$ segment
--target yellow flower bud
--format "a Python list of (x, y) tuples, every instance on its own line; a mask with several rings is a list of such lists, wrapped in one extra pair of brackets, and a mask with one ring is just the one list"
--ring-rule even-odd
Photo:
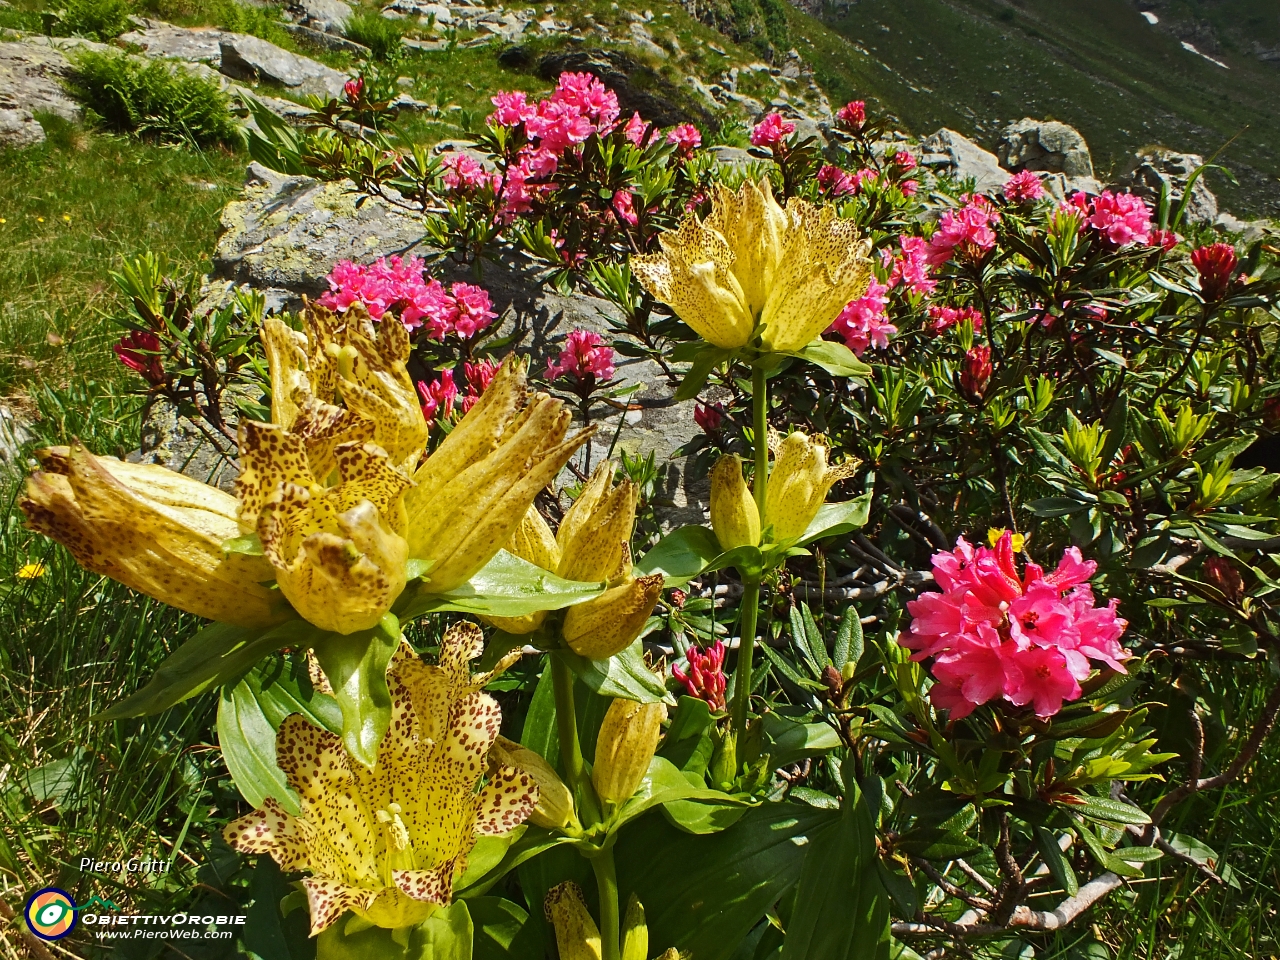
[(773, 526), (773, 542), (782, 543), (800, 538), (816, 516), (833, 484), (854, 474), (858, 466), (858, 461), (849, 461), (834, 467), (828, 467), (829, 450), (824, 440), (796, 431), (779, 442), (768, 483), (764, 521), (766, 527)]
[(577, 819), (572, 794), (551, 765), (538, 753), (499, 735), (489, 753), (491, 762), (522, 771), (532, 778), (538, 789), (538, 798), (528, 822), (549, 829), (562, 829)]
[(607, 711), (597, 738), (592, 780), (598, 795), (603, 802), (616, 807), (626, 802), (635, 793), (646, 774), (657, 749), (661, 733), (661, 724), (666, 716), (666, 707), (661, 703), (643, 703), (622, 699), (614, 699)]
[(582, 581), (597, 581), (615, 578), (630, 566), (629, 543), (633, 531), (638, 491), (635, 484), (628, 479), (612, 487), (615, 465), (607, 461), (599, 465), (577, 499), (563, 518), (557, 538), (561, 556), (558, 574), (566, 579)]
[(750, 490), (743, 477), (741, 460), (735, 455), (730, 454), (721, 457), (712, 468), (711, 477), (710, 509), (712, 526), (721, 547), (727, 551), (743, 545), (755, 546), (759, 544), (761, 532), (759, 512)]
[(623, 923), (622, 932), (623, 938), (621, 960), (648, 960), (648, 933), (644, 907), (633, 892), (629, 899)]
[(20, 502), (28, 527), (65, 545), (82, 566), (186, 612), (244, 627), (263, 627), (287, 618), (289, 611), (276, 592), (261, 585), (275, 576), (270, 564), (263, 557), (222, 551), (222, 543), (239, 535), (236, 500), (224, 491), (153, 464), (131, 464), (107, 457), (96, 457), (80, 443), (67, 447), (51, 447), (36, 452), (43, 468), (29, 477)]
[(563, 625), (563, 636), (569, 647), (577, 654), (596, 660), (605, 659), (626, 649), (639, 635), (652, 612), (661, 593), (664, 580), (663, 575), (655, 574), (634, 578), (628, 570), (621, 583), (608, 589), (598, 597), (568, 608)]
[(545, 913), (555, 932), (560, 960), (601, 960), (603, 955), (601, 935), (585, 904), (581, 890), (576, 883), (566, 882), (549, 889), (544, 902)]

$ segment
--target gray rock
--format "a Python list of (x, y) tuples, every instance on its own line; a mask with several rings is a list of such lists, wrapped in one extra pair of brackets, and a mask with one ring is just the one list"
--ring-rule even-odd
[(796, 125), (795, 134), (801, 142), (809, 138), (814, 138), (819, 149), (825, 149), (827, 145), (827, 139), (820, 123), (815, 119), (793, 105), (789, 104), (780, 110), (785, 118)]
[[(1161, 148), (1155, 148), (1133, 155), (1126, 164), (1117, 180), (1116, 185), (1150, 201), (1157, 200), (1165, 183), (1169, 185), (1172, 200), (1175, 205), (1180, 202), (1190, 177), (1204, 161), (1199, 155), (1180, 153)], [(1202, 175), (1191, 188), (1191, 197), (1186, 210), (1186, 217), (1191, 222), (1212, 224), (1219, 218), (1219, 208), (1217, 200)]]
[(81, 107), (67, 93), (62, 81), (70, 75), (71, 66), (63, 50), (47, 42), (45, 38), (30, 38), (20, 42), (0, 42), (0, 109), (25, 111), (29, 113), (50, 112), (69, 120), (78, 120), (81, 115)]
[(331, 33), (341, 33), (352, 14), (352, 7), (341, 0), (290, 0), (289, 8), (303, 25)]
[(1087, 143), (1077, 130), (1059, 121), (1043, 121), (1027, 118), (1006, 126), (997, 147), (1000, 165), (1013, 172), (1024, 170), (1062, 174), (1069, 179), (1094, 177), (1094, 171)]
[(297, 55), (259, 38), (237, 34), (226, 34), (220, 39), (221, 71), (228, 76), (238, 79), (256, 81), (260, 80), (278, 83), (302, 93), (339, 98), (348, 76), (308, 58)]
[(406, 212), (372, 199), (357, 208), (358, 195), (350, 181), (323, 183), (307, 176), (285, 176), (254, 163), (249, 166), (244, 197), (229, 204), (222, 213), (221, 234), (213, 259), (214, 278), (287, 292), (290, 305), (296, 305), (302, 295), (316, 296), (328, 289), (324, 279), (334, 263), (342, 259), (370, 262), (382, 256), (412, 253), (424, 236), (421, 221)]
[(0, 108), (0, 148), (21, 148), (42, 143), (46, 137), (44, 129), (28, 110), (20, 108)]
[(936, 175), (946, 176), (962, 181), (971, 178), (975, 181), (975, 189), (981, 192), (991, 192), (1001, 187), (1009, 178), (1009, 173), (1000, 167), (997, 157), (953, 130), (944, 127), (920, 143), (920, 164), (931, 168)]
[(398, 13), (406, 17), (417, 17), (425, 19), (433, 16), (436, 23), (451, 24), (454, 19), (454, 15), (448, 4), (433, 2), (426, 0), (393, 0), (383, 8), (384, 15), (389, 12)]
[(720, 166), (732, 167), (745, 170), (752, 164), (761, 162), (759, 158), (753, 157), (749, 151), (743, 148), (722, 145), (718, 145), (710, 148)]
[[(235, 445), (229, 440), (214, 443), (211, 430), (207, 433), (190, 420), (180, 415), (173, 406), (159, 400), (144, 413), (139, 449), (125, 456), (129, 462), (157, 464), (234, 493), (234, 481), (238, 473)], [(228, 409), (229, 423), (236, 423), (237, 415)]]
[(8, 406), (0, 403), (0, 468), (16, 468), (21, 466), (22, 447), (33, 438), (24, 421)]
[(217, 69), (221, 61), (221, 42), (228, 35), (225, 31), (209, 28), (190, 29), (155, 20), (146, 20), (144, 28), (121, 35), (121, 42), (139, 47), (149, 56), (178, 59), (191, 62), (205, 62)]
[(358, 57), (367, 58), (372, 54), (370, 48), (341, 36), (336, 33), (328, 32), (311, 26), (296, 24), (283, 24), (284, 29), (290, 34), (327, 50), (348, 52)]

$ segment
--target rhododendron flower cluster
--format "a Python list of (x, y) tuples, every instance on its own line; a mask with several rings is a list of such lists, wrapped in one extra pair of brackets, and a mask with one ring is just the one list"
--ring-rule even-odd
[(750, 143), (754, 146), (772, 148), (783, 142), (785, 138), (794, 132), (796, 128), (794, 123), (784, 120), (779, 113), (773, 112), (766, 115), (753, 129), (750, 135)]
[(839, 335), (859, 358), (871, 345), (882, 349), (888, 346), (889, 337), (897, 333), (897, 327), (890, 322), (887, 313), (889, 286), (872, 279), (865, 295), (847, 305), (826, 332)]
[(677, 664), (672, 666), (672, 676), (684, 685), (689, 696), (703, 700), (714, 710), (724, 710), (726, 705), (725, 695), (728, 681), (723, 669), (725, 650), (723, 642), (717, 640), (703, 651), (691, 645), (686, 654), (688, 670), (684, 670)]
[[(627, 122), (624, 128), (624, 134), (627, 140), (638, 147), (648, 146), (660, 137), (660, 133), (640, 117), (637, 111)], [(645, 135), (646, 130), (649, 131), (647, 139)]]
[(1180, 235), (1171, 230), (1163, 229), (1152, 229), (1150, 236), (1150, 244), (1161, 248), (1163, 252), (1167, 253), (1173, 250), (1183, 239)]
[(568, 336), (565, 344), (555, 362), (548, 358), (545, 376), (549, 381), (568, 376), (573, 377), (580, 384), (607, 382), (615, 374), (614, 351), (599, 334), (585, 329), (575, 329)]
[(928, 308), (928, 316), (931, 322), (925, 328), (934, 334), (940, 334), (966, 321), (970, 321), (975, 331), (981, 331), (983, 326), (983, 315), (978, 309), (971, 307), (951, 307), (943, 305), (933, 305)]
[(1230, 288), (1238, 261), (1234, 248), (1231, 244), (1219, 242), (1198, 248), (1191, 253), (1191, 261), (1199, 276), (1201, 291), (1207, 300), (1219, 300)]
[(857, 188), (851, 175), (841, 168), (827, 163), (820, 169), (816, 177), (816, 181), (821, 191), (832, 197), (839, 197), (855, 193)]
[(1001, 698), (1017, 706), (1031, 705), (1039, 717), (1053, 716), (1065, 702), (1081, 697), (1080, 681), (1088, 677), (1097, 662), (1122, 673), (1129, 654), (1118, 642), (1128, 623), (1116, 615), (1118, 601), (1097, 605), (1089, 581), (1097, 568), (1093, 561), (1084, 561), (1078, 548), (1067, 548), (1056, 569), (1047, 575), (1040, 566), (1028, 560), (1021, 575), (1016, 568), (1012, 534), (1005, 530), (992, 548), (975, 549), (961, 537), (954, 551), (936, 553), (932, 559), (934, 578), (942, 592), (925, 594), (907, 604), (912, 620), (909, 630), (899, 636), (899, 643), (915, 651), (912, 660), (934, 659), (932, 671), (936, 681), (929, 694), (936, 707), (948, 709), (953, 720), (967, 716), (978, 706)]
[(1002, 191), (1005, 199), (1011, 203), (1019, 204), (1033, 201), (1039, 199), (1045, 195), (1045, 189), (1039, 177), (1034, 171), (1024, 170), (1013, 175), (1006, 183)]
[(890, 254), (888, 285), (893, 288), (902, 283), (912, 294), (927, 295), (933, 293), (937, 286), (937, 282), (931, 278), (930, 247), (929, 242), (920, 237), (902, 236), (899, 240), (901, 255), (894, 259)]
[(946, 262), (957, 253), (972, 259), (978, 259), (995, 245), (997, 237), (993, 226), (1000, 222), (1000, 214), (985, 196), (965, 194), (959, 197), (963, 205), (959, 210), (947, 210), (940, 219), (938, 227), (929, 241), (928, 263), (936, 266)]
[(617, 190), (614, 195), (611, 202), (611, 206), (614, 212), (621, 221), (633, 226), (638, 223), (638, 216), (634, 208), (634, 197), (631, 192), (624, 190)]
[[(1096, 230), (1111, 245), (1118, 248), (1134, 244), (1148, 245), (1151, 240), (1151, 223), (1150, 210), (1141, 198), (1127, 193), (1115, 194), (1109, 191), (1105, 191), (1089, 203), (1087, 224)], [(1072, 198), (1073, 205), (1083, 209), (1084, 194), (1076, 193)]]
[(676, 146), (678, 151), (681, 155), (688, 156), (692, 151), (701, 146), (702, 140), (700, 131), (693, 124), (685, 123), (673, 128), (667, 135), (667, 142)]
[(839, 123), (846, 128), (853, 131), (861, 130), (866, 121), (866, 106), (864, 101), (851, 101), (837, 111), (836, 116)]
[(157, 334), (147, 331), (132, 331), (123, 336), (113, 347), (113, 351), (122, 364), (138, 373), (149, 383), (154, 386), (165, 382), (165, 376), (159, 353), (161, 345)]
[(457, 192), (472, 193), (491, 183), (495, 190), (501, 185), (501, 177), (495, 174), (491, 174), (474, 158), (464, 153), (452, 153), (442, 161), (443, 170), (442, 180), (447, 189)]
[(985, 396), (993, 371), (990, 346), (976, 345), (968, 350), (960, 368), (959, 381), (961, 391), (972, 401), (979, 401)]
[(469, 411), (487, 388), (502, 365), (499, 361), (487, 359), (474, 362), (469, 361), (464, 364), (464, 368), (467, 384), (467, 391), (461, 402), (463, 412)]
[(430, 383), (418, 380), (416, 387), (422, 401), (422, 412), (427, 422), (431, 423), (438, 419), (447, 419), (452, 416), (458, 392), (453, 376), (453, 370), (443, 370), (437, 379)]
[(389, 310), (398, 313), (400, 322), (411, 331), (425, 325), (429, 337), (439, 340), (452, 333), (466, 340), (487, 328), (495, 317), (488, 293), (479, 286), (455, 282), (448, 290), (437, 280), (424, 278), (424, 261), (418, 257), (404, 258), (393, 256), (365, 265), (343, 260), (335, 264), (327, 279), (331, 289), (318, 299), (319, 305), (343, 313), (354, 303), (362, 304), (372, 318), (380, 321)]

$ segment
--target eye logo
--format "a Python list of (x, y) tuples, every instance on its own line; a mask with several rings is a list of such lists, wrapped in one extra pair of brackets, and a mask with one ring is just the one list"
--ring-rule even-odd
[(49, 941), (58, 940), (68, 935), (76, 925), (76, 904), (66, 892), (54, 887), (47, 887), (37, 891), (28, 899), (24, 913), (25, 920), (29, 928), (36, 936)]

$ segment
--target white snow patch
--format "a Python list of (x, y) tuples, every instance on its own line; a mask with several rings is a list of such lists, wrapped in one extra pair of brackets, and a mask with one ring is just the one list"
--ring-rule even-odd
[(1188, 42), (1184, 41), (1180, 44), (1184, 49), (1195, 54), (1224, 69), (1230, 69), (1228, 65), (1221, 61), (1200, 52), (1195, 46)]
[(1157, 15), (1149, 11), (1142, 11), (1141, 15), (1146, 19), (1149, 24), (1153, 25), (1158, 24), (1159, 20)]

